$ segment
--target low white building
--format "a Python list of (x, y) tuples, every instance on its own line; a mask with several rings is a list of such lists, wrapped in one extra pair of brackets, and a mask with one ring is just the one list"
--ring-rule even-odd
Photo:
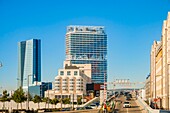
[(54, 90), (49, 90), (45, 91), (45, 97), (49, 97), (50, 99), (54, 99), (55, 97), (55, 90), (53, 89)]
[(146, 100), (146, 96), (145, 89), (140, 89), (138, 92), (139, 96), (144, 100)]
[[(86, 85), (87, 83), (91, 83), (91, 64), (71, 64), (71, 62), (69, 61), (64, 61), (64, 64), (63, 69), (59, 69), (58, 71), (58, 75), (55, 78), (55, 86), (54, 90), (48, 92), (47, 90), (45, 94), (45, 95), (50, 98), (54, 98), (54, 94), (55, 96), (55, 98), (72, 98), (71, 99), (72, 102), (74, 96), (74, 101), (77, 101), (77, 97), (81, 97), (86, 94)], [(50, 94), (51, 96), (51, 97), (49, 96)], [(62, 94), (62, 97), (61, 96)]]

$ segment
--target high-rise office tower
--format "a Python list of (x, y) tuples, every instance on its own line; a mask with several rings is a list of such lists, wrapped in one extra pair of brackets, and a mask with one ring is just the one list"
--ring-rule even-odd
[(103, 26), (69, 26), (67, 27), (66, 40), (66, 60), (70, 60), (72, 64), (91, 64), (92, 66), (92, 74), (91, 78), (93, 82), (98, 83), (103, 83), (105, 79), (106, 82), (107, 80), (107, 36), (106, 34)]
[[(23, 41), (18, 43), (18, 79), (17, 77), (18, 83), (18, 87), (24, 87), (28, 85), (28, 84), (31, 85), (36, 81), (36, 82), (40, 82), (41, 80), (41, 41), (38, 39), (30, 39), (32, 40)], [(29, 80), (28, 78), (29, 76)]]

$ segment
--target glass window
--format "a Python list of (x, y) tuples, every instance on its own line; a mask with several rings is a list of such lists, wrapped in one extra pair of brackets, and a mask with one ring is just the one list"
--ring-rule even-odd
[(71, 71), (67, 71), (67, 75), (71, 75)]
[(76, 71), (74, 71), (74, 75), (77, 75), (79, 73)]
[(60, 75), (64, 75), (64, 71), (60, 71)]

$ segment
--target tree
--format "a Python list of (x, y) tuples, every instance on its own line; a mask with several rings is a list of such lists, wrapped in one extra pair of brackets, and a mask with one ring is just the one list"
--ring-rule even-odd
[(81, 99), (82, 101), (82, 97), (78, 97), (77, 99), (77, 103), (78, 105), (82, 104)]
[[(28, 100), (31, 101), (32, 101), (32, 97), (30, 93), (28, 93)], [(26, 95), (26, 97), (27, 97), (27, 96)]]
[(33, 101), (34, 103), (38, 103), (38, 110), (39, 108), (39, 103), (43, 101), (42, 100), (40, 96), (36, 95), (35, 94)]
[(48, 99), (50, 98), (46, 97), (41, 100), (44, 102), (45, 102), (45, 108), (46, 110), (46, 105), (48, 101)]
[(18, 105), (20, 102), (21, 106), (21, 110), (22, 108), (22, 102), (26, 101), (26, 99), (27, 99), (23, 90), (21, 86), (20, 88), (17, 89), (12, 96), (12, 98), (17, 104), (17, 108), (18, 110)]
[(63, 99), (62, 100), (62, 101), (64, 105), (65, 108), (65, 104), (70, 104), (70, 98), (65, 98)]
[(52, 99), (52, 102), (55, 106), (56, 109), (56, 105), (60, 102), (57, 98), (53, 98), (55, 99)]
[(49, 103), (52, 104), (52, 109), (53, 107), (53, 105), (54, 103), (52, 99), (51, 100), (50, 98)]
[(3, 93), (2, 97), (0, 99), (1, 102), (3, 102), (3, 110), (5, 107), (5, 103), (6, 101), (10, 101), (10, 98), (8, 97), (9, 95), (7, 92), (7, 90), (4, 90)]

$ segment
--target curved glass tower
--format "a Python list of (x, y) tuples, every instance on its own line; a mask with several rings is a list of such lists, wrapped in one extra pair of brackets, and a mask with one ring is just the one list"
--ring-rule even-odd
[(66, 40), (66, 60), (70, 60), (72, 63), (73, 64), (91, 64), (92, 66), (92, 74), (91, 78), (94, 83), (103, 83), (104, 81), (104, 75), (107, 83), (107, 36), (106, 34), (103, 26), (69, 26), (67, 27)]

